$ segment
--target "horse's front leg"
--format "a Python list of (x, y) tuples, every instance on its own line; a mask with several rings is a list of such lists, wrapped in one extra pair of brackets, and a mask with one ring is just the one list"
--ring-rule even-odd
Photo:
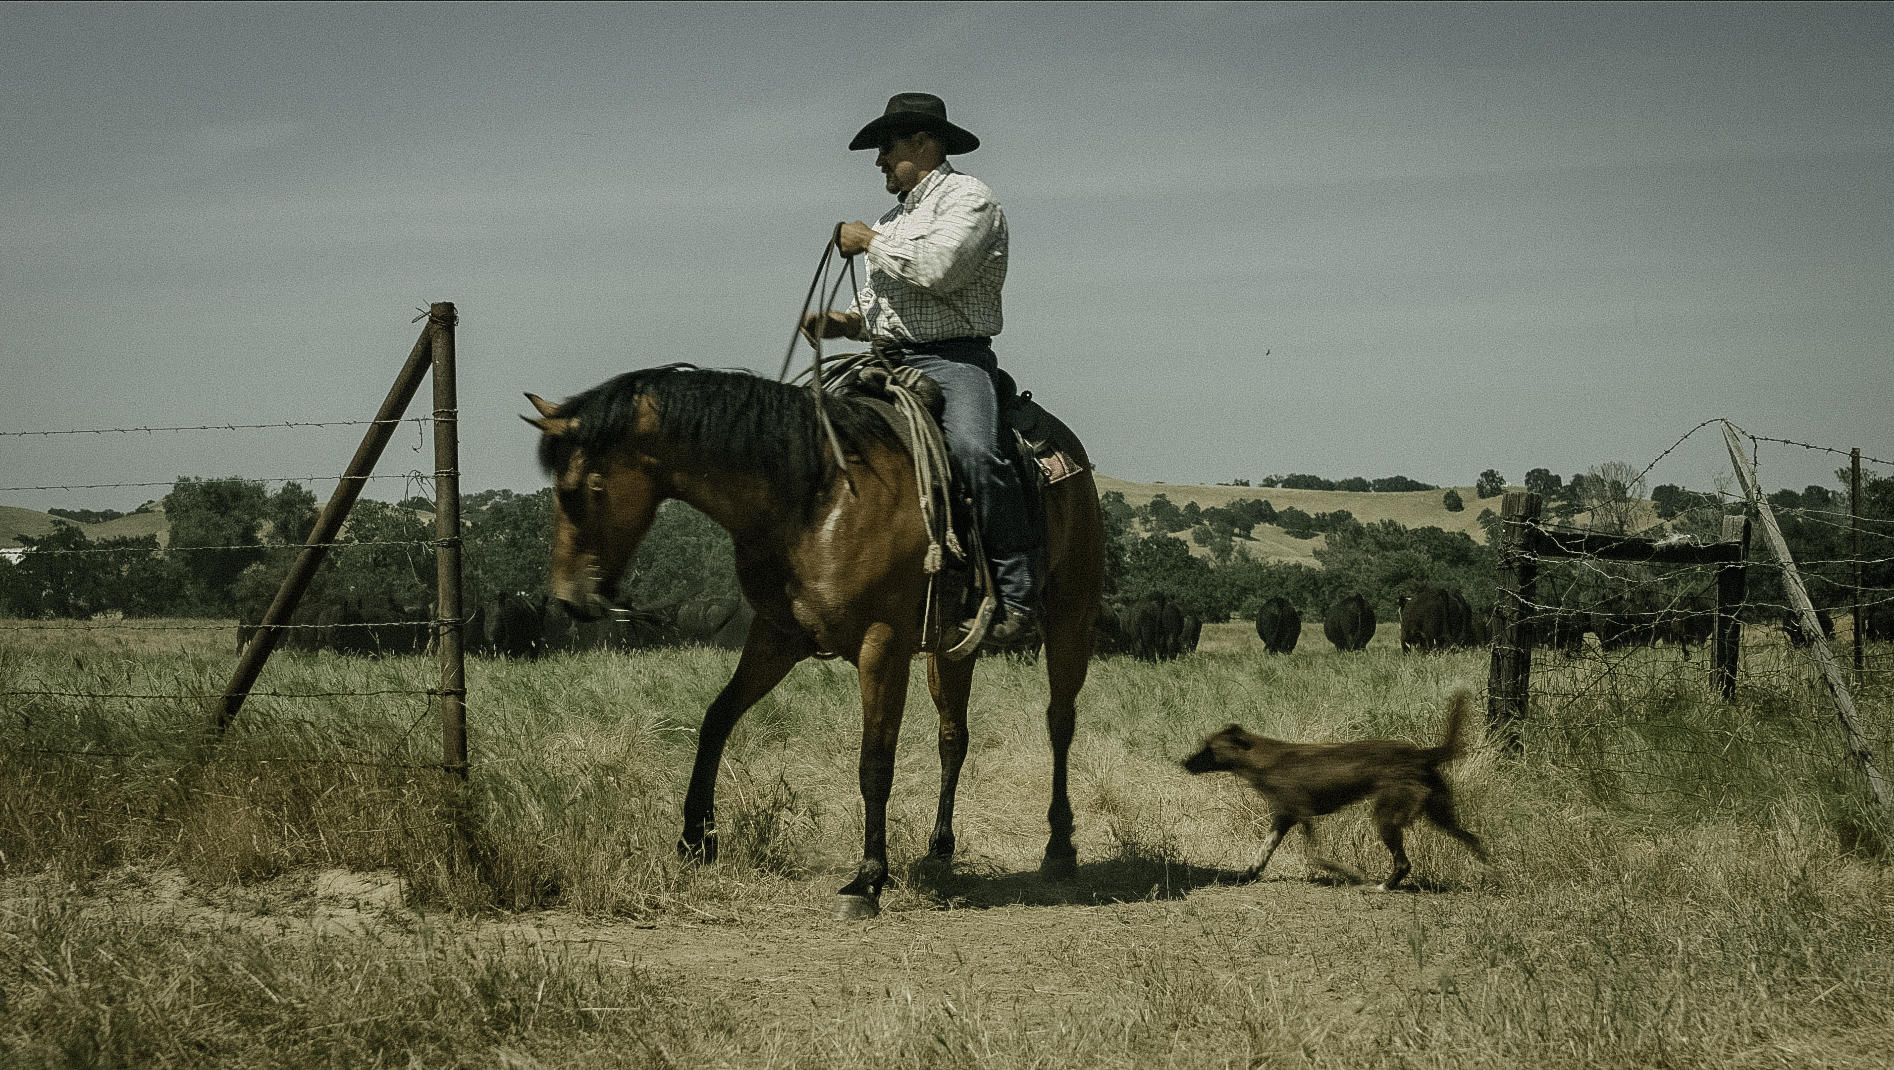
[(775, 686), (805, 655), (803, 646), (773, 632), (759, 620), (752, 627), (734, 675), (708, 709), (699, 732), (698, 747), (684, 806), (684, 829), (677, 847), (682, 858), (706, 862), (715, 861), (718, 852), (714, 815), (716, 778), (727, 741), (740, 717)]
[(941, 778), (936, 820), (929, 842), (928, 860), (944, 863), (950, 861), (957, 847), (953, 827), (957, 785), (969, 746), (967, 725), (968, 705), (974, 668), (978, 659), (970, 658), (949, 661), (938, 656), (928, 658), (928, 685), (939, 716), (939, 754), (941, 765)]
[(1074, 816), (1069, 797), (1069, 753), (1076, 729), (1076, 696), (1085, 683), (1091, 650), (1092, 602), (1076, 602), (1069, 596), (1057, 612), (1049, 615), (1044, 660), (1048, 671), (1050, 697), (1045, 718), (1053, 757), (1051, 802), (1048, 810), (1050, 836), (1041, 866), (1041, 874), (1056, 881), (1075, 877), (1077, 856), (1074, 840)]
[(864, 804), (864, 853), (855, 879), (838, 891), (837, 920), (868, 919), (879, 914), (879, 898), (888, 876), (886, 813), (893, 782), (897, 744), (903, 714), (913, 649), (908, 645), (895, 643), (893, 629), (884, 624), (875, 624), (866, 633), (857, 663), (860, 677), (864, 718), (858, 777)]

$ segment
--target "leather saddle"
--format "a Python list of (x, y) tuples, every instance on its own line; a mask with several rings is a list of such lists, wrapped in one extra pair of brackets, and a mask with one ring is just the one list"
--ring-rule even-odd
[[(952, 657), (965, 655), (977, 647), (997, 605), (996, 591), (985, 554), (974, 550), (981, 544), (970, 501), (957, 485), (946, 494), (952, 505), (951, 523), (960, 546), (970, 548), (966, 555), (945, 558), (930, 596), (924, 648)], [(1002, 424), (1012, 434), (1015, 467), (1021, 478), (1030, 517), (1042, 553), (1046, 543), (1046, 489), (1089, 468), (1081, 445), (1070, 429), (1035, 401), (1030, 392), (1020, 392), (1009, 373), (998, 369), (993, 376)], [(828, 385), (832, 392), (862, 400), (883, 416), (911, 453), (917, 449), (909, 423), (889, 398), (890, 366), (881, 361), (856, 361)], [(934, 380), (917, 372), (907, 377), (913, 394), (939, 427), (945, 396)], [(970, 636), (962, 626), (965, 621), (977, 622)]]

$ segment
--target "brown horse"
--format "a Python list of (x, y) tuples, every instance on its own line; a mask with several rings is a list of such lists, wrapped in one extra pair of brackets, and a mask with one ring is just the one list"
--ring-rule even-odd
[[(551, 592), (581, 617), (601, 615), (664, 499), (678, 498), (701, 511), (732, 534), (738, 582), (757, 613), (733, 677), (706, 711), (685, 805), (680, 853), (706, 861), (716, 858), (715, 781), (725, 744), (737, 720), (804, 659), (821, 654), (843, 656), (858, 668), (864, 714), (859, 770), (865, 817), (863, 857), (855, 878), (839, 891), (838, 918), (872, 917), (887, 878), (886, 813), (912, 658), (923, 649), (927, 543), (910, 456), (886, 422), (864, 403), (831, 396), (823, 404), (846, 455), (846, 471), (835, 465), (810, 392), (744, 373), (674, 366), (628, 373), (557, 405), (527, 394), (539, 414), (540, 458), (556, 488)], [(1062, 446), (1082, 470), (1046, 490), (1047, 567), (1041, 604), (1050, 690), (1047, 721), (1053, 754), (1050, 836), (1040, 872), (1059, 880), (1074, 871), (1073, 818), (1067, 790), (1068, 753), (1076, 722), (1075, 698), (1086, 677), (1103, 564), (1103, 532), (1097, 496), (1081, 446), (1068, 433)], [(957, 782), (967, 750), (967, 708), (975, 659), (947, 660), (930, 653), (927, 682), (939, 715), (940, 793), (927, 858), (946, 863), (955, 849), (952, 819)]]

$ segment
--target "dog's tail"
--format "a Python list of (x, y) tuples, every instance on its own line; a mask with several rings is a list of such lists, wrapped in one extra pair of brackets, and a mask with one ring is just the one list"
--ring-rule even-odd
[(1471, 689), (1461, 688), (1452, 694), (1449, 700), (1446, 724), (1441, 742), (1433, 750), (1436, 762), (1452, 761), (1463, 753), (1462, 736), (1464, 725), (1472, 709), (1473, 697)]

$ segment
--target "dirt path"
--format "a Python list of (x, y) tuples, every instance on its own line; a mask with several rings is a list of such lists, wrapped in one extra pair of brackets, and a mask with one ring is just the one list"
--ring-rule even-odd
[[(644, 922), (591, 918), (554, 912), (476, 919), (424, 915), (402, 905), (398, 883), (391, 876), (333, 871), (301, 874), (249, 888), (191, 888), (176, 871), (124, 872), (82, 890), (87, 907), (215, 935), (237, 931), (293, 942), (315, 934), (370, 937), (386, 945), (390, 933), (431, 929), (520, 945), (556, 946), (608, 969), (635, 969), (677, 998), (717, 1006), (752, 1052), (805, 1045), (861, 1027), (876, 1014), (973, 1012), (1007, 1030), (1052, 1035), (1076, 1022), (1133, 1019), (1150, 1007), (1225, 1002), (1232, 994), (1251, 1005), (1294, 1006), (1300, 1036), (1373, 1028), (1375, 1006), (1432, 987), (1455, 930), (1480, 910), (1472, 894), (1430, 892), (1382, 894), (1309, 882), (1286, 867), (1282, 877), (1247, 886), (1217, 883), (1200, 870), (1195, 883), (1134, 900), (1093, 897), (1084, 881), (1053, 887), (1029, 872), (946, 877), (962, 906), (939, 910), (914, 893), (891, 897), (881, 917), (861, 924), (832, 921), (831, 877), (816, 881), (741, 920), (697, 921), (674, 916)], [(31, 890), (17, 881), (0, 888), (0, 907)], [(1424, 967), (1417, 965), (1415, 948), (1432, 947)]]

